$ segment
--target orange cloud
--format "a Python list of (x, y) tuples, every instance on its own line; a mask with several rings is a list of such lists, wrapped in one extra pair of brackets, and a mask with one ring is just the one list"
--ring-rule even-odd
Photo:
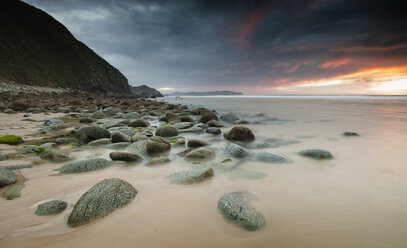
[(333, 69), (347, 64), (351, 62), (352, 60), (349, 58), (340, 58), (342, 59), (337, 59), (325, 62), (324, 64), (320, 65), (320, 68), (329, 69)]

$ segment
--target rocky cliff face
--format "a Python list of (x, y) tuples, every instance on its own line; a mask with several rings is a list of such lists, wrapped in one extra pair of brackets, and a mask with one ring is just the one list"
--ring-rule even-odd
[(48, 14), (39, 9), (18, 0), (1, 0), (0, 5), (0, 78), (28, 85), (70, 88), (84, 91), (105, 93), (109, 92), (126, 93), (131, 93), (127, 78), (119, 71), (81, 42), (75, 39), (68, 29)]

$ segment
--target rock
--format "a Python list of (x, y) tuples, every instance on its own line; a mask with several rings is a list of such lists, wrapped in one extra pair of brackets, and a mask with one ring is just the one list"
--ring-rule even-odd
[(71, 109), (63, 107), (59, 107), (58, 109), (57, 107), (57, 112), (65, 113), (69, 113), (69, 110)]
[(46, 143), (42, 144), (39, 146), (45, 149), (43, 150), (48, 150), (52, 149), (57, 146), (57, 144), (52, 142), (48, 142)]
[(348, 137), (360, 136), (355, 132), (351, 132), (347, 131), (348, 132), (345, 132), (341, 135)]
[(229, 193), (222, 196), (217, 203), (219, 212), (223, 215), (224, 219), (233, 223), (247, 230), (251, 231), (256, 230), (262, 228), (265, 224), (265, 219), (262, 213), (261, 213), (251, 204), (251, 200), (247, 193), (241, 192), (232, 192), (234, 193)]
[(205, 131), (208, 133), (210, 133), (214, 135), (218, 135), (221, 134), (221, 130), (219, 128), (215, 127), (210, 127)]
[(264, 141), (255, 141), (251, 143), (248, 146), (249, 149), (263, 149), (272, 147), (272, 144), (269, 143)]
[(89, 143), (91, 141), (103, 138), (110, 138), (110, 132), (106, 129), (102, 127), (95, 125), (91, 126), (82, 127), (76, 132), (75, 137), (81, 141), (85, 143)]
[(176, 142), (172, 143), (177, 146), (182, 146), (186, 144), (186, 143), (185, 139), (179, 139), (181, 140), (177, 140)]
[(174, 126), (175, 128), (180, 129), (185, 129), (189, 128), (193, 126), (193, 123), (189, 122), (179, 122), (181, 123), (176, 123)]
[(194, 119), (192, 117), (188, 116), (180, 116), (180, 121), (183, 122), (194, 122)]
[(112, 117), (116, 115), (116, 110), (114, 108), (110, 107), (103, 109), (103, 113), (104, 113), (106, 117)]
[(224, 127), (224, 125), (220, 122), (216, 120), (211, 120), (206, 123), (209, 127)]
[(40, 154), (46, 150), (42, 147), (35, 145), (29, 145), (25, 147), (24, 147), (22, 151), (19, 154), (19, 156), (35, 156)]
[(106, 159), (98, 158), (92, 158), (88, 159), (85, 159), (66, 164), (59, 169), (59, 173), (61, 174), (65, 174), (80, 173), (86, 172), (103, 169), (109, 166), (110, 164)]
[(280, 155), (267, 152), (261, 152), (257, 154), (256, 155), (255, 157), (257, 161), (268, 163), (287, 163), (289, 160), (286, 158)]
[(8, 159), (8, 156), (6, 155), (0, 154), (0, 161), (3, 161)]
[(169, 111), (169, 112), (166, 113), (166, 122), (171, 123), (177, 123), (181, 122), (181, 120), (179, 116), (180, 115), (174, 114), (175, 113)]
[(233, 123), (238, 120), (240, 119), (233, 113), (231, 112), (228, 113), (220, 117), (220, 119), (226, 122)]
[(197, 149), (190, 152), (185, 155), (185, 159), (190, 160), (204, 160), (213, 158), (215, 155), (214, 151), (208, 148), (204, 147), (201, 147)]
[(106, 117), (106, 115), (100, 110), (99, 110), (95, 112), (90, 115), (91, 118), (96, 119), (105, 119)]
[(57, 200), (53, 200), (39, 205), (35, 213), (38, 216), (43, 216), (54, 215), (59, 213), (65, 210), (67, 206), (67, 204), (65, 201)]
[(198, 122), (201, 123), (205, 123), (205, 124), (210, 121), (213, 120), (218, 120), (217, 116), (216, 115), (216, 114), (211, 111), (209, 111), (204, 113), (198, 118)]
[(235, 159), (227, 158), (223, 159), (225, 160), (214, 162), (211, 164), (214, 169), (218, 171), (229, 171), (233, 169), (239, 165), (240, 161)]
[(117, 150), (122, 150), (128, 148), (131, 144), (131, 142), (120, 142), (118, 143), (110, 144), (105, 146), (106, 149)]
[(66, 144), (77, 143), (77, 140), (74, 138), (57, 138), (55, 141), (57, 145)]
[(213, 176), (214, 172), (212, 168), (204, 168), (202, 169), (198, 169), (186, 171), (178, 172), (172, 174), (168, 176), (169, 179), (172, 184), (192, 184), (201, 182)]
[(61, 124), (64, 124), (64, 121), (59, 119), (57, 119), (51, 118), (53, 119), (49, 119), (44, 122), (45, 125), (48, 126), (53, 126)]
[(141, 140), (136, 142), (135, 142), (130, 145), (126, 148), (127, 151), (139, 154), (145, 154), (147, 151), (147, 140)]
[(194, 140), (189, 140), (187, 144), (188, 147), (195, 148), (205, 146), (209, 145), (208, 144), (206, 141), (197, 139), (192, 139)]
[(333, 156), (330, 152), (326, 150), (316, 149), (308, 149), (299, 152), (299, 155), (315, 159), (329, 159), (333, 158)]
[(59, 150), (53, 149), (45, 151), (42, 154), (41, 152), (40, 158), (44, 160), (48, 160), (57, 163), (64, 162), (70, 160), (70, 156), (67, 154)]
[(5, 168), (1, 167), (0, 168), (0, 187), (12, 184), (16, 182), (17, 180), (17, 175), (11, 171)]
[(75, 205), (68, 219), (68, 225), (71, 227), (76, 227), (91, 222), (96, 219), (101, 218), (111, 213), (116, 209), (121, 208), (130, 203), (135, 198), (137, 191), (132, 185), (125, 181), (117, 178), (112, 178), (108, 179), (105, 179), (94, 186), (83, 195), (80, 198)]
[(242, 158), (248, 155), (249, 154), (247, 150), (240, 146), (236, 144), (232, 143), (225, 148), (225, 153), (233, 157), (238, 158)]
[(21, 196), (21, 191), (24, 186), (22, 185), (16, 185), (7, 190), (3, 195), (4, 198), (8, 200), (12, 200)]
[(165, 164), (171, 162), (171, 161), (168, 157), (160, 156), (162, 157), (157, 157), (150, 160), (144, 165), (148, 166), (153, 166)]
[(166, 140), (160, 137), (155, 136), (157, 137), (152, 137), (151, 139), (147, 141), (147, 152), (152, 153), (163, 152), (169, 150), (171, 147), (170, 143)]
[(158, 128), (155, 134), (156, 136), (167, 137), (171, 137), (179, 135), (178, 134), (178, 129), (172, 126), (163, 126), (159, 128)]
[(13, 108), (14, 110), (19, 111), (23, 111), (29, 108), (30, 106), (30, 104), (25, 101), (21, 99), (14, 101)]
[(178, 130), (179, 133), (200, 133), (204, 132), (204, 129), (199, 127), (193, 127), (191, 128)]
[(230, 140), (245, 141), (251, 141), (255, 139), (255, 137), (251, 130), (248, 128), (244, 126), (236, 126), (231, 129), (231, 130), (224, 134), (224, 136), (225, 138)]
[(11, 109), (5, 109), (3, 112), (7, 114), (16, 114), (16, 111), (15, 111)]
[(130, 112), (132, 113), (127, 113), (122, 116), (123, 119), (137, 119), (141, 117), (140, 114), (139, 114), (135, 112)]
[(5, 144), (14, 145), (19, 144), (24, 142), (22, 138), (20, 136), (12, 135), (7, 135), (5, 136), (1, 136), (0, 139), (0, 144)]
[(27, 168), (31, 168), (35, 166), (34, 165), (33, 163), (29, 163), (27, 164), (11, 165), (3, 166), (2, 168), (12, 171), (14, 170), (18, 170)]
[(145, 135), (140, 134), (136, 134), (131, 137), (131, 141), (134, 142), (142, 140), (148, 140), (149, 138)]
[(80, 117), (79, 119), (79, 123), (85, 123), (83, 124), (88, 123), (93, 123), (94, 121), (94, 119), (89, 117)]
[[(93, 146), (99, 146), (111, 144), (113, 142), (108, 138), (101, 138), (103, 139), (99, 139), (89, 142), (88, 145)], [(129, 143), (128, 141), (127, 143)]]
[(119, 132), (124, 134), (130, 137), (134, 135), (134, 131), (127, 127), (114, 127), (109, 129), (109, 132)]
[(196, 108), (198, 109), (193, 109), (191, 112), (192, 115), (201, 115), (206, 112), (212, 112), (208, 109), (204, 108)]
[(112, 160), (119, 161), (133, 162), (137, 161), (141, 161), (142, 159), (142, 157), (137, 154), (128, 152), (111, 152), (109, 155)]
[(150, 126), (150, 123), (147, 121), (143, 119), (137, 119), (133, 121), (127, 126), (134, 127), (146, 127)]
[(129, 142), (131, 141), (131, 137), (127, 135), (120, 132), (113, 132), (111, 135), (112, 144), (113, 143), (125, 142)]
[(237, 125), (249, 124), (251, 123), (247, 120), (237, 120), (234, 122), (233, 123)]

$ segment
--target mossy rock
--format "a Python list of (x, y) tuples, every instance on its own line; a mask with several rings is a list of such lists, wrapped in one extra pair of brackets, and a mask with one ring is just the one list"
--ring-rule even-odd
[(36, 215), (41, 216), (54, 215), (59, 213), (65, 210), (67, 206), (67, 204), (65, 201), (57, 200), (53, 200), (39, 205), (35, 213)]
[(22, 138), (22, 137), (14, 135), (7, 135), (5, 136), (1, 136), (0, 139), (0, 144), (5, 144), (14, 145), (19, 144), (24, 142)]
[(35, 122), (37, 122), (37, 120), (29, 118), (24, 118), (26, 119), (22, 119), (22, 121)]
[(17, 180), (17, 175), (11, 171), (6, 168), (2, 167), (0, 167), (0, 187), (3, 186), (9, 185), (15, 183)]
[(223, 215), (224, 219), (233, 223), (247, 230), (252, 231), (257, 230), (261, 228), (265, 225), (265, 219), (262, 213), (259, 212), (251, 203), (251, 198), (249, 194), (244, 192), (232, 192), (234, 193), (229, 193), (222, 196), (217, 203), (219, 212)]
[(84, 194), (80, 198), (75, 205), (73, 210), (68, 219), (68, 225), (71, 227), (75, 227), (89, 223), (96, 219), (101, 218), (111, 213), (116, 209), (121, 208), (127, 205), (135, 198), (137, 191), (132, 185), (125, 181), (117, 178), (110, 178), (102, 181), (95, 185)]
[(24, 186), (22, 185), (16, 185), (7, 190), (3, 195), (4, 198), (8, 200), (12, 200), (21, 196), (21, 191)]
[(208, 179), (214, 175), (214, 172), (212, 168), (204, 168), (202, 169), (198, 169), (186, 171), (177, 172), (172, 174), (167, 177), (170, 179), (171, 184), (193, 184), (201, 182), (207, 179)]
[(82, 173), (97, 170), (103, 169), (109, 166), (110, 166), (110, 164), (106, 159), (98, 158), (91, 158), (89, 159), (85, 159), (66, 164), (60, 168), (59, 169), (59, 173), (62, 174)]

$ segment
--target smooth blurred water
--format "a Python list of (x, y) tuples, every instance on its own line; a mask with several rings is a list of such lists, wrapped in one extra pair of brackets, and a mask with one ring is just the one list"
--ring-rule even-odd
[[(268, 166), (251, 163), (244, 166), (248, 169), (265, 173), (269, 176), (265, 179), (245, 183), (244, 187), (259, 197), (258, 207), (265, 213), (268, 223), (264, 232), (270, 236), (257, 244), (278, 245), (274, 247), (407, 247), (407, 97), (347, 96), (260, 96), (233, 97), (182, 97), (181, 99), (169, 98), (169, 102), (189, 105), (191, 107), (201, 106), (216, 110), (221, 114), (231, 111), (254, 124), (247, 125), (254, 131), (257, 140), (279, 140), (283, 145), (265, 150), (286, 156), (293, 160), (292, 164), (281, 166)], [(326, 161), (317, 161), (299, 156), (298, 151), (309, 148), (327, 149), (332, 152), (336, 158)], [(344, 131), (358, 132), (359, 137), (342, 137)]]

